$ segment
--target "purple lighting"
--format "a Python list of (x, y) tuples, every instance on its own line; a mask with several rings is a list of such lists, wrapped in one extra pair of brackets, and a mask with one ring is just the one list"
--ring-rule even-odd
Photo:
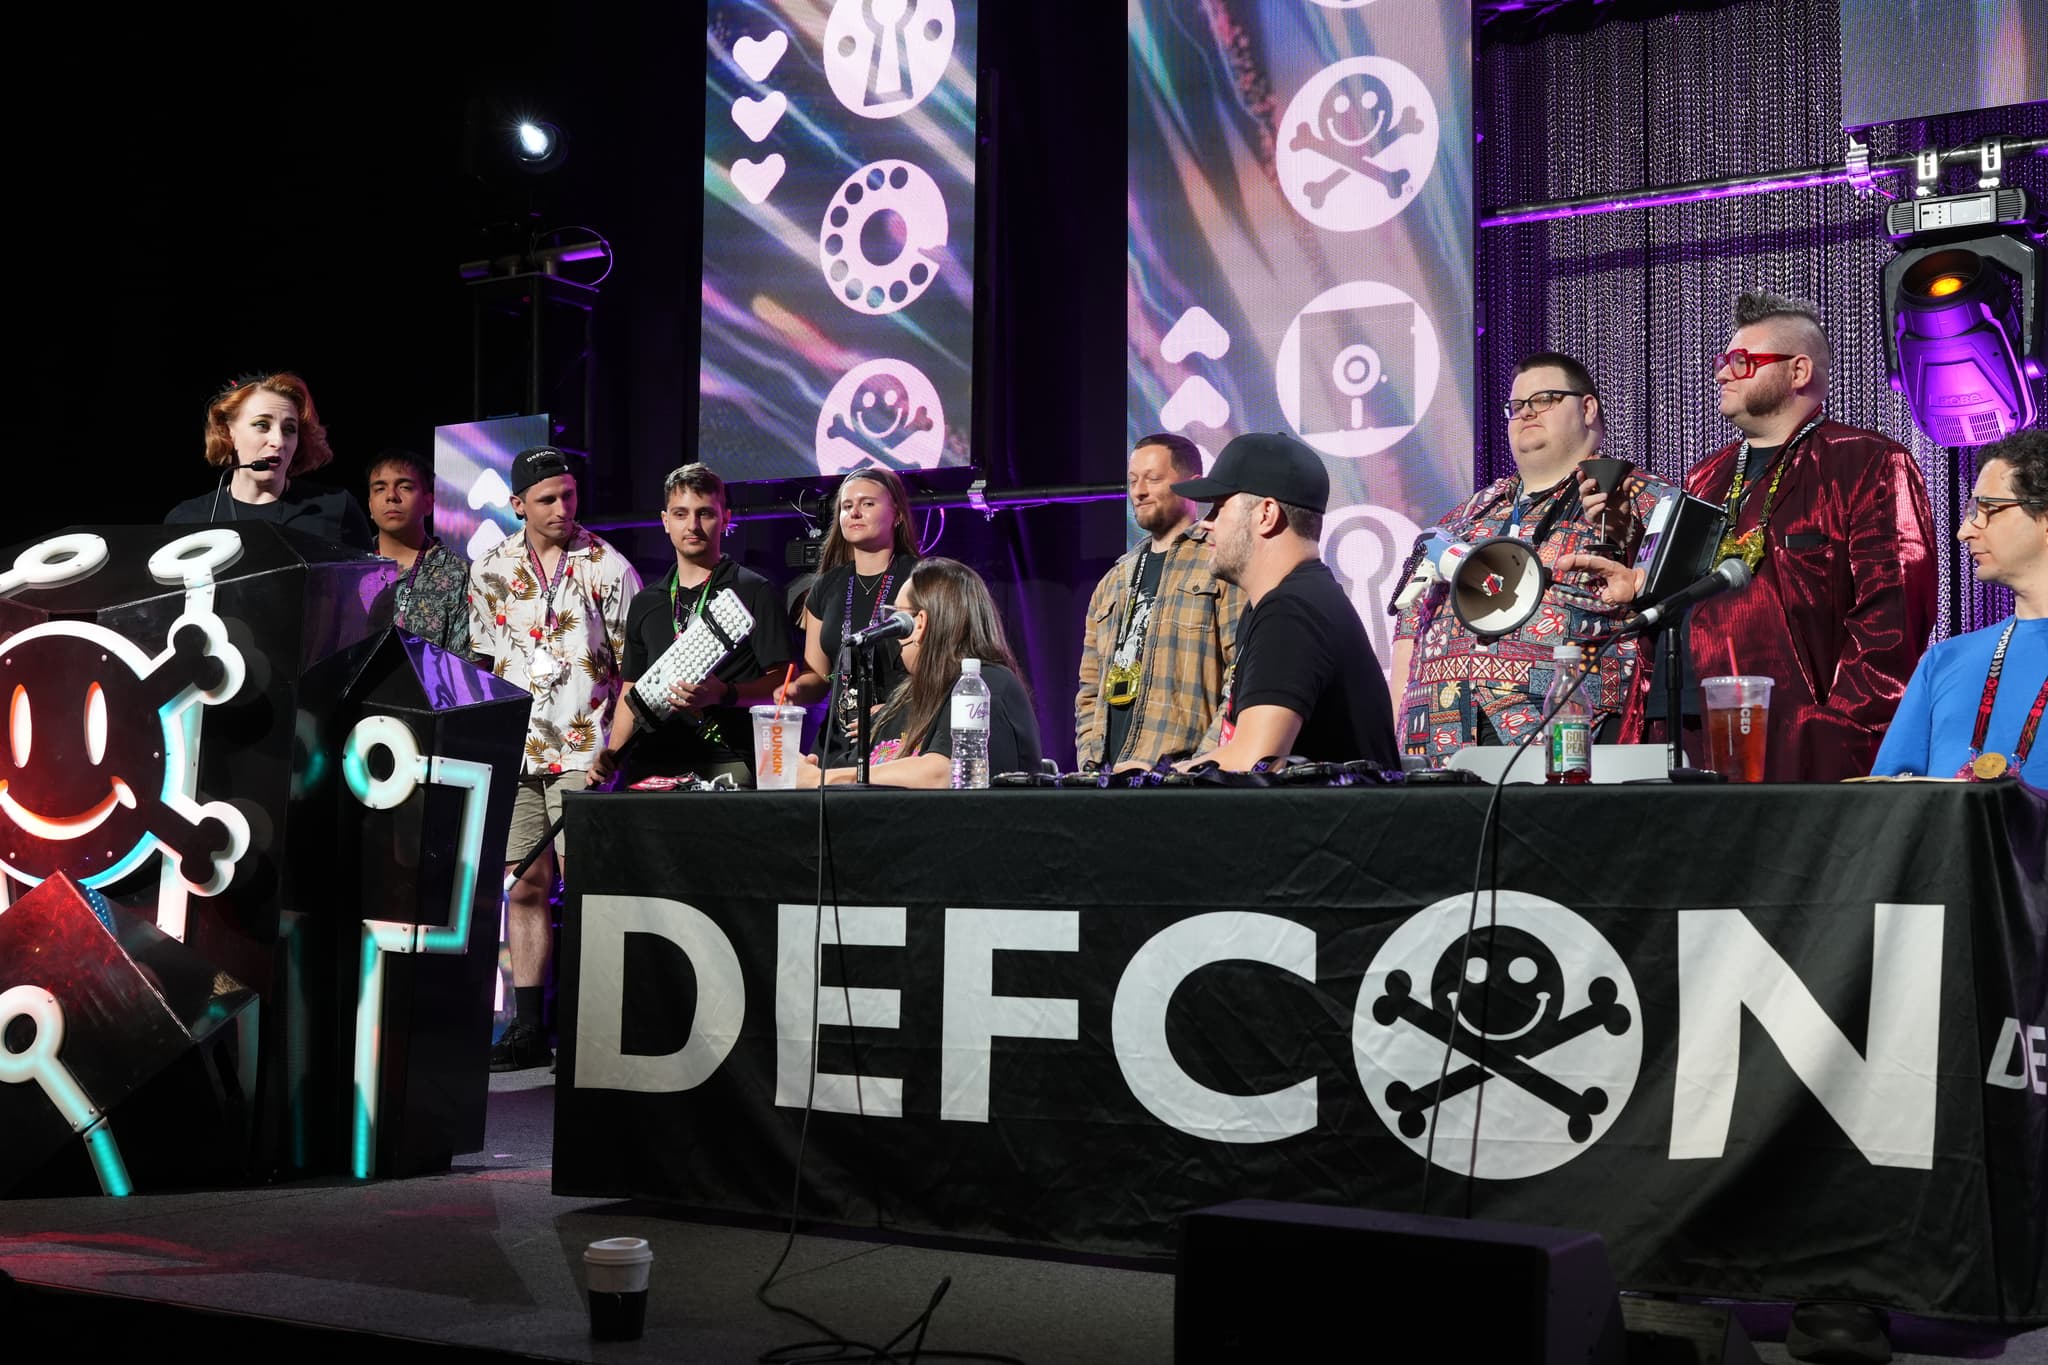
[(1480, 227), (1488, 228), (1655, 207), (1700, 202), (1849, 182), (1864, 177), (1845, 168), (1828, 168), (1686, 184), (1565, 202), (1527, 205), (1506, 209), (1481, 219)]
[[(1892, 382), (1907, 397), (1915, 422), (1932, 440), (1954, 447), (1982, 445), (2033, 423), (2037, 410), (2026, 378), (2021, 329), (2014, 304), (2015, 277), (1988, 255), (1964, 245), (1912, 251), (1896, 259), (1885, 274), (1896, 315), (1892, 325), (1898, 363)], [(2029, 244), (2006, 239), (1974, 243), (2031, 271), (2034, 252)]]

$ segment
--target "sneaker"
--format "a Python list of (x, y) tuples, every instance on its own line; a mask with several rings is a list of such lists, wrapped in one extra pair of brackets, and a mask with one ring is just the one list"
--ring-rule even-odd
[(511, 1072), (552, 1064), (553, 1055), (539, 1027), (530, 1021), (515, 1019), (492, 1047), (490, 1055), (490, 1070), (494, 1072)]

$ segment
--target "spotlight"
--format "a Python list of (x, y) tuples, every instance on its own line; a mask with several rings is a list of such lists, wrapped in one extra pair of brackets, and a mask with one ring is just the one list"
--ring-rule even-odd
[(556, 124), (536, 119), (521, 119), (512, 130), (513, 152), (522, 168), (535, 173), (553, 170), (566, 156), (566, 136)]
[(2043, 338), (2037, 232), (2025, 191), (2008, 187), (1899, 203), (1887, 211), (1887, 229), (1899, 251), (1883, 271), (1886, 359), (1892, 387), (1906, 396), (1916, 423), (1929, 438), (1951, 447), (1979, 446), (2034, 423), (2038, 410), (2028, 380), (2041, 378), (2048, 363), (2048, 344)]

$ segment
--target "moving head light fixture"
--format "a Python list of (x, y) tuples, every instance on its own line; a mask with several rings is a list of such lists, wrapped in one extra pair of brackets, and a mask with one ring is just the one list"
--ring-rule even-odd
[(1968, 193), (1935, 195), (1943, 154), (1921, 152), (1916, 197), (1887, 207), (1886, 230), (1900, 253), (1885, 265), (1882, 278), (1886, 364), (1892, 386), (1906, 397), (1916, 424), (1932, 440), (1951, 447), (1979, 446), (2034, 424), (2039, 415), (2030, 383), (2048, 373), (2048, 339), (2044, 337), (2040, 287), (2041, 223), (2025, 190), (2001, 184), (2002, 148), (1995, 138), (1978, 148), (1979, 186)]

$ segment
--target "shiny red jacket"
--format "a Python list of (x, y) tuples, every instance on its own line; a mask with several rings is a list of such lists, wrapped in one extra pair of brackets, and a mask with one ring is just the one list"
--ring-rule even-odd
[[(1768, 781), (1832, 781), (1869, 774), (1882, 735), (1926, 646), (1935, 616), (1938, 581), (1932, 523), (1922, 475), (1910, 452), (1882, 435), (1826, 420), (1793, 444), (1772, 511), (1764, 560), (1748, 587), (1704, 602), (1691, 613), (1690, 650), (1697, 675), (1764, 674), (1775, 679), (1769, 710), (1765, 774)], [(1684, 478), (1687, 492), (1721, 504), (1728, 496), (1741, 444), (1737, 441), (1699, 463)], [(1652, 670), (1642, 669), (1623, 728), (1624, 741), (1640, 741)], [(1768, 472), (1744, 497), (1736, 530), (1755, 527), (1765, 506)]]

